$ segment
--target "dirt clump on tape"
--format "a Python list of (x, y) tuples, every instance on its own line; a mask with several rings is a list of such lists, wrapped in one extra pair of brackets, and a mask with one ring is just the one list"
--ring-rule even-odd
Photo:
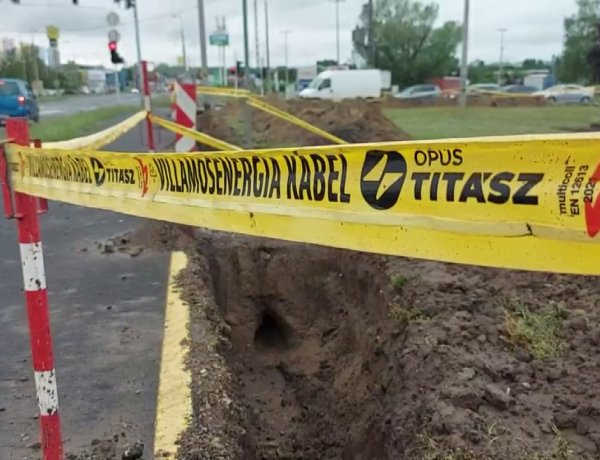
[[(411, 138), (384, 115), (382, 103), (376, 101), (358, 100), (351, 100), (339, 102), (325, 101), (303, 101), (299, 100), (285, 101), (273, 97), (264, 100), (270, 104), (322, 129), (335, 136), (350, 143), (359, 143), (407, 140)], [(240, 101), (233, 101), (218, 110), (212, 110), (200, 115), (198, 122), (200, 130), (239, 146), (244, 143), (244, 113), (246, 112), (251, 120), (252, 143), (257, 148), (329, 145), (333, 142), (268, 113), (246, 106)]]
[(536, 460), (600, 458), (600, 402), (595, 389), (600, 376), (597, 358), (600, 347), (600, 286), (595, 278), (516, 272), (402, 259), (209, 232), (199, 234), (189, 251), (190, 265), (180, 281), (192, 312), (190, 366), (193, 377), (194, 415), (190, 429), (182, 436), (178, 459), (399, 459), (432, 460), (453, 459)]

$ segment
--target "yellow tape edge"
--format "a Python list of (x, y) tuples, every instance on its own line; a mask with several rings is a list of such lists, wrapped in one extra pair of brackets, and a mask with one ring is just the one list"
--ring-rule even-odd
[(112, 142), (133, 128), (146, 117), (147, 112), (143, 111), (139, 111), (125, 120), (113, 126), (106, 129), (90, 135), (63, 141), (42, 143), (44, 148), (77, 149), (89, 149), (93, 150), (98, 149)]
[(223, 151), (239, 151), (243, 150), (239, 147), (198, 131), (184, 127), (178, 124), (160, 117), (151, 114), (150, 117), (151, 121), (169, 130), (186, 137), (194, 139), (202, 143)]
[(303, 120), (260, 100), (250, 97), (247, 101), (248, 105), (276, 116), (325, 138), (332, 141), (337, 144), (348, 144), (348, 142), (321, 129)]

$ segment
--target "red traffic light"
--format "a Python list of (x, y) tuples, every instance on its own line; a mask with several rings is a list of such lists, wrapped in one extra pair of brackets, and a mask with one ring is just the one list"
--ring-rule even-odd
[(111, 52), (117, 50), (117, 42), (115, 41), (109, 41), (108, 47)]

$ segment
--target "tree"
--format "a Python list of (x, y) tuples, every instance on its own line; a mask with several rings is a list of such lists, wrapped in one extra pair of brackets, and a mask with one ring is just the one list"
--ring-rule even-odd
[(600, 56), (600, 39), (598, 27), (600, 23), (600, 0), (577, 0), (577, 13), (565, 19), (564, 24), (565, 32), (564, 49), (559, 70), (559, 77), (562, 81), (577, 82), (599, 81), (600, 76), (594, 70), (594, 59), (597, 63), (596, 56)]
[[(440, 7), (434, 3), (426, 4), (413, 0), (378, 0), (371, 23), (368, 4), (364, 7), (359, 19), (363, 26), (356, 29), (353, 35), (355, 49), (369, 65), (391, 71), (394, 83), (405, 86), (426, 81), (432, 77), (456, 74), (458, 70), (457, 48), (461, 41), (462, 34), (461, 25), (450, 20), (439, 27), (435, 27)], [(373, 28), (372, 32), (374, 43), (368, 44), (369, 26)]]

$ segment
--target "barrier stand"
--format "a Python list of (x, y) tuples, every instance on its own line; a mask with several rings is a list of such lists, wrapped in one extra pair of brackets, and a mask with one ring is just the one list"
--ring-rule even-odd
[[(8, 219), (16, 218), (17, 222), (27, 311), (36, 390), (40, 415), (42, 460), (62, 460), (62, 445), (58, 407), (58, 396), (52, 344), (42, 246), (38, 219), (38, 215), (47, 212), (47, 203), (27, 194), (16, 192), (12, 194), (9, 179), (9, 170), (4, 153), (0, 144), (0, 179), (4, 200), (5, 214)], [(9, 139), (20, 145), (29, 145), (29, 137), (27, 120), (23, 118), (6, 120), (6, 132)], [(42, 144), (38, 141), (34, 145), (39, 148)]]
[(151, 106), (151, 97), (149, 81), (148, 74), (148, 65), (147, 61), (141, 61), (142, 77), (143, 82), (144, 102), (144, 108), (147, 113), (146, 117), (146, 121), (148, 141), (148, 147), (151, 153), (155, 151), (154, 133), (151, 118), (150, 120)]

